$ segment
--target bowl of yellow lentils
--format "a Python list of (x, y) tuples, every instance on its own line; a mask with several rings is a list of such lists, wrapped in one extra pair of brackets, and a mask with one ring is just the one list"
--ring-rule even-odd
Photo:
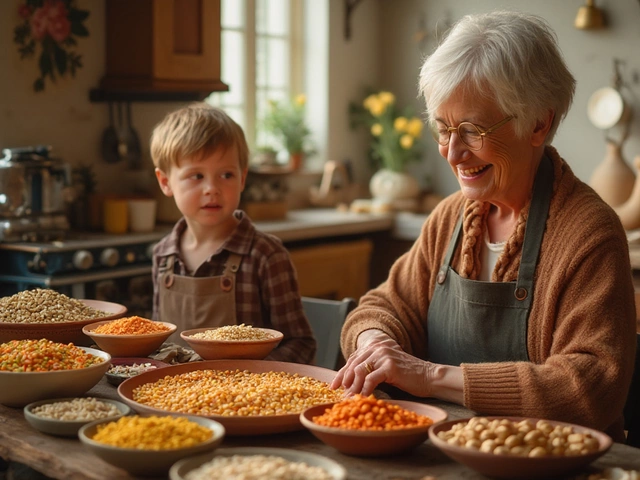
[(37, 340), (30, 339), (22, 340), (14, 340), (0, 344), (0, 404), (12, 407), (23, 407), (28, 404), (40, 400), (76, 396), (80, 396), (97, 384), (110, 366), (111, 357), (108, 353), (95, 349), (56, 342), (44, 338)]
[(216, 328), (201, 328), (188, 330), (181, 332), (180, 336), (189, 346), (205, 360), (230, 359), (250, 359), (261, 360), (268, 356), (275, 347), (279, 344), (283, 337), (282, 333), (276, 330), (266, 328), (254, 327), (250, 325), (241, 324), (224, 326)]
[(180, 459), (194, 455), (212, 451), (221, 443), (225, 435), (225, 429), (220, 423), (210, 419), (196, 416), (141, 416), (136, 415), (120, 417), (116, 420), (99, 420), (81, 427), (78, 433), (79, 439), (90, 451), (103, 460), (134, 475), (155, 476), (167, 475), (171, 466)]

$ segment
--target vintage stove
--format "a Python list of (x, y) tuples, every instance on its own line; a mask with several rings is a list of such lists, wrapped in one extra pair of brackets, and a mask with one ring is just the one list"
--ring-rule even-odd
[(153, 246), (170, 230), (161, 228), (149, 233), (106, 234), (70, 232), (64, 240), (0, 243), (0, 296), (7, 296), (27, 289), (40, 288), (51, 288), (74, 298), (85, 298), (115, 302), (127, 305), (130, 314), (150, 316), (152, 294), (151, 271)]

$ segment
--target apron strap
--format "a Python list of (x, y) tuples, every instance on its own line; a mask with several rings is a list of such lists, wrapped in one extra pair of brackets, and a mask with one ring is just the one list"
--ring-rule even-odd
[(235, 276), (239, 269), (240, 264), (242, 260), (242, 256), (236, 253), (230, 252), (229, 256), (227, 259), (221, 279), (221, 287), (223, 291), (228, 292), (232, 290), (235, 284)]
[(514, 294), (516, 298), (527, 305), (531, 305), (535, 271), (542, 242), (552, 194), (554, 175), (552, 162), (548, 156), (544, 155), (541, 160), (534, 183), (530, 210), (526, 226), (520, 266)]
[(169, 288), (173, 285), (174, 275), (173, 269), (174, 271), (175, 255), (169, 255), (166, 259), (165, 265), (159, 265), (159, 273), (161, 277), (162, 281), (167, 288)]
[(452, 237), (455, 241), (450, 241), (443, 263), (438, 274), (436, 278), (437, 283), (443, 284), (447, 276), (448, 268), (450, 265), (456, 248), (459, 241), (463, 218), (464, 212), (464, 205), (463, 207), (460, 216), (456, 224)]

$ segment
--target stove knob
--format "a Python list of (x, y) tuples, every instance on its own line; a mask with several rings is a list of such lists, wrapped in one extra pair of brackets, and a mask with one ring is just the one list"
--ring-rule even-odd
[(101, 252), (100, 257), (100, 262), (103, 266), (112, 267), (117, 265), (119, 261), (119, 253), (117, 249), (113, 248), (106, 248)]
[(80, 250), (74, 253), (72, 262), (74, 267), (80, 270), (87, 270), (93, 266), (93, 258), (92, 254), (88, 251), (84, 250)]
[(125, 259), (127, 263), (134, 263), (136, 260), (136, 253), (133, 251), (128, 251), (125, 256)]

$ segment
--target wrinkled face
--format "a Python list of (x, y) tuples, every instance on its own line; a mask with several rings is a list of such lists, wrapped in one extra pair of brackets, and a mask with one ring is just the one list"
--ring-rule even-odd
[[(495, 205), (505, 204), (509, 205), (520, 202), (524, 189), (527, 196), (535, 173), (532, 139), (527, 136), (522, 139), (516, 138), (513, 128), (513, 119), (484, 137), (483, 146), (480, 150), (473, 151), (462, 142), (457, 132), (453, 130), (448, 146), (439, 145), (439, 152), (448, 162), (459, 183), (462, 193), (469, 199), (489, 202)], [(483, 131), (498, 123), (511, 113), (501, 111), (489, 100), (473, 94), (457, 92), (437, 110), (435, 117), (437, 125), (442, 126), (456, 127), (462, 122), (470, 122), (476, 125)]]
[(244, 188), (247, 170), (241, 170), (236, 147), (224, 149), (218, 149), (210, 153), (195, 157), (183, 158), (178, 166), (173, 166), (168, 175), (156, 168), (156, 175), (161, 188), (165, 195), (174, 197), (177, 206), (189, 224), (195, 223), (203, 227), (213, 227), (224, 226), (229, 222), (233, 222), (233, 213), (239, 205), (241, 192)]

